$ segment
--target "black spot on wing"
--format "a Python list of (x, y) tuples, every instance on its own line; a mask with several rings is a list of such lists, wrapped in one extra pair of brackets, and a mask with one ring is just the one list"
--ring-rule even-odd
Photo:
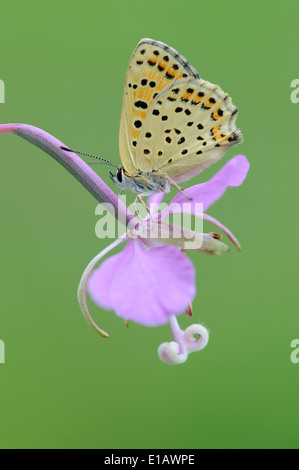
[(145, 101), (139, 100), (134, 103), (134, 104), (136, 108), (146, 109), (148, 108), (148, 104)]
[(139, 120), (135, 120), (134, 124), (137, 129), (141, 127), (142, 126), (142, 122)]

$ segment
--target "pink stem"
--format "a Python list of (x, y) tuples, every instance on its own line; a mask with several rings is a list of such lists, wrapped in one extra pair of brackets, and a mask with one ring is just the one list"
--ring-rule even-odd
[(68, 170), (100, 203), (110, 203), (114, 214), (124, 225), (128, 225), (130, 221), (138, 223), (131, 212), (127, 209), (125, 205), (94, 171), (80, 157), (74, 153), (64, 151), (59, 147), (66, 145), (48, 133), (36, 127), (24, 124), (0, 124), (0, 134), (15, 134), (27, 140), (43, 150), (51, 156)]

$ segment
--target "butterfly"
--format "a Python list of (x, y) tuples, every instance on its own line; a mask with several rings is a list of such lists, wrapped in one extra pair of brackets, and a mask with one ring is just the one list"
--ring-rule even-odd
[(229, 147), (242, 141), (242, 134), (236, 127), (237, 108), (233, 105), (230, 96), (222, 91), (220, 87), (203, 80), (189, 62), (175, 50), (164, 43), (149, 39), (142, 39), (138, 44), (130, 60), (125, 80), (119, 138), (119, 148), (122, 165), (118, 167), (115, 176), (110, 171), (110, 176), (122, 193), (127, 188), (136, 193), (139, 201), (143, 203), (142, 198), (156, 192), (169, 192), (171, 186), (175, 186), (178, 190), (183, 191), (178, 184), (192, 177), (222, 157)]

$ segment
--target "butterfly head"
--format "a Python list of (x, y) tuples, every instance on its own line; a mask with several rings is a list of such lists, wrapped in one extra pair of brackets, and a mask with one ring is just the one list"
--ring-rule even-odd
[(111, 171), (110, 174), (110, 176), (112, 180), (116, 185), (116, 186), (122, 190), (124, 190), (127, 188), (128, 184), (128, 178), (125, 174), (124, 168), (121, 166), (119, 166), (115, 174), (114, 175)]

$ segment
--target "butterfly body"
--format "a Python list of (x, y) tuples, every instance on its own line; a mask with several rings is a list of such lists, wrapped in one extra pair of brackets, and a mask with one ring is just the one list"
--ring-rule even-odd
[(222, 91), (218, 86), (201, 79), (198, 73), (184, 57), (166, 44), (149, 39), (143, 39), (138, 44), (130, 60), (125, 82), (119, 139), (120, 154), (122, 163), (113, 179), (116, 185), (123, 190), (127, 188), (139, 195), (148, 195), (154, 192), (168, 192), (171, 186), (179, 187), (177, 183), (189, 179), (223, 156), (229, 147), (242, 141), (241, 132), (236, 127), (237, 108), (233, 105), (230, 96)]
[(115, 176), (111, 172), (110, 174), (111, 178), (118, 188), (120, 188), (122, 192), (126, 189), (128, 189), (137, 194), (141, 194), (144, 196), (148, 196), (156, 192), (164, 192), (166, 193), (170, 191), (170, 183), (167, 179), (167, 175), (162, 175), (158, 172), (154, 170), (147, 173), (139, 172), (135, 175), (127, 174), (123, 167), (120, 166)]

